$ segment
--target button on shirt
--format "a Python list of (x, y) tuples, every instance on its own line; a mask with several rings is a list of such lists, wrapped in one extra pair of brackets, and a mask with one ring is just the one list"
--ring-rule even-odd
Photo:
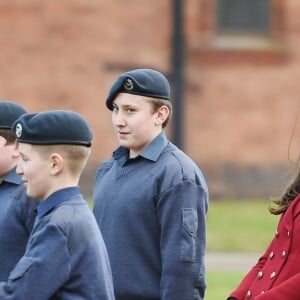
[(43, 300), (56, 299), (72, 300), (105, 299), (114, 299), (111, 275), (106, 249), (96, 222), (92, 213), (81, 195), (78, 187), (71, 187), (55, 192), (38, 206), (38, 218), (28, 242), (25, 254), (20, 260), (9, 276), (9, 280), (0, 284), (0, 300), (17, 299)]
[(190, 158), (167, 140), (165, 134), (161, 133), (139, 156), (133, 159), (128, 159), (128, 149), (120, 147), (114, 152), (113, 156), (102, 164), (97, 172), (94, 193), (94, 213), (104, 238), (111, 262), (116, 298), (124, 300), (147, 299), (158, 300), (175, 299), (188, 300), (203, 299), (205, 288), (204, 259), (206, 241), (205, 236), (205, 216), (208, 205), (208, 194), (205, 180), (200, 170)]
[(16, 173), (14, 168), (3, 178), (0, 184), (0, 281), (6, 281), (10, 272), (14, 267), (18, 261), (24, 254), (26, 246), (35, 218), (35, 211), (38, 201), (32, 199), (27, 196), (25, 188), (21, 185), (21, 178)]

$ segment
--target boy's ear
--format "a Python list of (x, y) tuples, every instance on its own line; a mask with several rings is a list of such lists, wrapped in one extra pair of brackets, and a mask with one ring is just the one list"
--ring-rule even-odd
[(55, 175), (60, 173), (62, 170), (64, 165), (64, 161), (62, 156), (60, 154), (56, 153), (52, 153), (50, 157), (50, 164), (51, 174)]
[(168, 117), (170, 113), (170, 111), (168, 107), (164, 105), (160, 107), (159, 108), (157, 111), (157, 117), (155, 123), (157, 125), (162, 125)]
[(13, 145), (12, 143), (13, 149), (13, 156), (14, 158), (18, 158), (20, 156), (19, 149), (19, 143), (16, 141), (14, 141)]

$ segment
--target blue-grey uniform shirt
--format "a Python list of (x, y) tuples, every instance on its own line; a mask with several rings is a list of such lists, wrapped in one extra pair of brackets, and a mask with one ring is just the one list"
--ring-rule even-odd
[(38, 201), (32, 199), (27, 196), (25, 188), (21, 185), (21, 178), (16, 173), (14, 168), (3, 178), (0, 184), (0, 281), (6, 281), (10, 272), (14, 267), (20, 258), (23, 256), (30, 233), (32, 229), (35, 217), (35, 211)]
[(28, 242), (25, 254), (19, 261), (10, 274), (8, 282), (0, 282), (0, 300), (57, 300), (61, 299), (68, 300), (100, 300), (114, 299), (110, 267), (106, 250), (102, 237), (94, 217), (86, 202), (80, 193), (79, 187), (69, 187), (56, 192), (38, 205), (38, 215), (31, 235)]
[(128, 149), (120, 147), (116, 150), (111, 158), (101, 164), (97, 172), (94, 193), (94, 213), (108, 250), (113, 276), (116, 299), (121, 300), (186, 300), (203, 299), (206, 285), (205, 278), (204, 260), (206, 241), (206, 214), (208, 206), (208, 194), (206, 182), (201, 172), (196, 165), (188, 156), (167, 140), (165, 134), (161, 133), (139, 156), (133, 159), (128, 159)]

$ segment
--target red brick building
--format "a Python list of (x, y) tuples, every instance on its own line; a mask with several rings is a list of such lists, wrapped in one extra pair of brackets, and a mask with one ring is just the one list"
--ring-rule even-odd
[[(183, 122), (184, 149), (200, 166), (207, 176), (212, 197), (254, 197), (276, 195), (287, 182), (286, 171), (293, 167), (288, 158), (289, 154), (296, 161), (300, 151), (300, 121), (295, 122), (299, 108), (300, 84), (300, 2), (296, 0), (182, 0), (184, 19), (184, 65)], [(174, 6), (175, 0), (127, 1), (64, 0), (60, 1), (16, 0), (2, 0), (0, 4), (0, 98), (18, 101), (31, 111), (62, 108), (77, 110), (89, 120), (95, 133), (93, 154), (82, 180), (86, 193), (90, 196), (94, 172), (98, 162), (106, 158), (117, 145), (111, 125), (110, 114), (105, 108), (104, 101), (110, 85), (120, 73), (132, 68), (141, 67), (156, 68), (170, 77), (173, 68)], [(290, 141), (295, 123), (295, 137)], [(167, 132), (172, 137), (172, 127)]]

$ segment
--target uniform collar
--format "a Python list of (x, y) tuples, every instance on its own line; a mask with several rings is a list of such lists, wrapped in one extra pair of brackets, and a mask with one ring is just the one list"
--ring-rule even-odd
[(16, 168), (14, 168), (5, 175), (0, 182), (0, 183), (5, 182), (7, 182), (19, 185), (22, 181), (20, 176), (16, 173)]
[(55, 207), (60, 204), (71, 199), (74, 196), (79, 194), (80, 193), (80, 189), (77, 185), (76, 187), (70, 187), (59, 190), (53, 193), (47, 198), (39, 204), (37, 209), (39, 218), (43, 217), (45, 215)]
[[(166, 146), (168, 142), (168, 141), (164, 132), (161, 132), (138, 156), (138, 157), (142, 157), (146, 159), (150, 160), (154, 162), (157, 161), (158, 158)], [(128, 155), (129, 151), (128, 148), (127, 148), (120, 146), (113, 154), (113, 158), (122, 161), (124, 164), (128, 159)]]

